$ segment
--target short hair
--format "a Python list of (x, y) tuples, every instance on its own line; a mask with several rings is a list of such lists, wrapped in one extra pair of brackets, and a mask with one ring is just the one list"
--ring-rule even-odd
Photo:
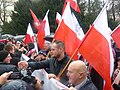
[(65, 51), (65, 46), (64, 42), (63, 42), (59, 40), (55, 40), (53, 43), (57, 44), (57, 47), (59, 48), (62, 47)]
[(8, 51), (12, 50), (14, 45), (12, 44), (8, 44), (4, 46), (6, 47), (4, 49)]

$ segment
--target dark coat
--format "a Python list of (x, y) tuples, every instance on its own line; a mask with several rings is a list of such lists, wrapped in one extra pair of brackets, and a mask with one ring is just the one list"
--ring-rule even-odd
[(91, 75), (90, 73), (91, 80), (97, 88), (99, 90), (103, 90), (104, 81), (97, 71), (93, 68), (91, 70)]
[(22, 53), (20, 51), (16, 51), (18, 52), (15, 52), (15, 54), (10, 53), (10, 54), (12, 58), (10, 62), (10, 64), (15, 65), (17, 66), (19, 61), (20, 61), (21, 55)]
[[(48, 60), (43, 61), (39, 62), (30, 62), (28, 63), (30, 67), (36, 69), (49, 68), (49, 73), (55, 74), (56, 76), (60, 73), (59, 72), (63, 70), (63, 69), (70, 59), (68, 55), (67, 57), (66, 53), (65, 56), (61, 61), (56, 60), (55, 58), (51, 58)], [(68, 79), (66, 75), (67, 71), (66, 69), (65, 71), (61, 77), (60, 80), (60, 82), (66, 85), (68, 84)]]
[(7, 64), (3, 62), (0, 62), (0, 75), (6, 72), (11, 72), (9, 71), (18, 72), (18, 70), (16, 66), (14, 65)]
[(21, 80), (13, 80), (3, 85), (0, 89), (1, 90), (34, 90), (29, 84)]
[(91, 80), (87, 79), (86, 83), (77, 90), (98, 90), (92, 82)]

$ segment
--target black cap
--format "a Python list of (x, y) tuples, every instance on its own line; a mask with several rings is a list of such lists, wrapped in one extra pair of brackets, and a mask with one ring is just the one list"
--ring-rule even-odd
[(45, 56), (47, 56), (46, 51), (45, 50), (41, 50), (40, 49), (39, 54), (41, 54)]
[(9, 52), (5, 50), (1, 50), (0, 53), (0, 62), (3, 62), (6, 57), (8, 56)]
[(0, 42), (0, 51), (4, 49), (5, 44), (2, 42)]

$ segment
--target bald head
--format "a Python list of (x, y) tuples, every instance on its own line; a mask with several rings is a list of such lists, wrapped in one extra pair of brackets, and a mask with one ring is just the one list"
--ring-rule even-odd
[(85, 63), (83, 61), (77, 60), (78, 61), (74, 61), (70, 63), (69, 67), (72, 67), (75, 71), (80, 72), (86, 72), (87, 70)]
[(74, 85), (77, 85), (81, 83), (86, 79), (87, 75), (87, 69), (85, 63), (82, 61), (79, 60), (71, 62), (69, 66), (68, 65), (68, 70), (67, 74), (69, 81), (68, 82)]

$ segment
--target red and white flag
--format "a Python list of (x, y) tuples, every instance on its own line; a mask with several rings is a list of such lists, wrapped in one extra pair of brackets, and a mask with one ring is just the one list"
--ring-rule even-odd
[(75, 10), (76, 12), (80, 12), (80, 9), (77, 3), (77, 0), (65, 0), (63, 9), (62, 13), (63, 13), (66, 6), (67, 2), (71, 2), (70, 3), (71, 8)]
[(26, 34), (24, 43), (27, 44), (32, 42), (33, 44), (34, 42), (35, 48), (34, 50), (38, 53), (38, 48), (36, 40), (34, 36), (34, 34), (31, 26), (29, 22), (29, 24), (27, 29), (27, 33)]
[(62, 17), (57, 11), (56, 16), (56, 21), (59, 25), (60, 21), (61, 23)]
[(101, 76), (105, 81), (105, 83), (104, 90), (112, 90), (111, 81), (111, 76), (113, 69), (113, 62), (114, 62), (112, 50), (110, 39), (109, 31), (108, 30), (108, 26), (107, 13), (106, 8), (107, 4), (106, 4), (94, 22), (85, 36), (80, 46), (79, 50), (82, 55), (89, 63)]
[(30, 23), (28, 24), (27, 33), (26, 34), (24, 43), (27, 44), (31, 42), (34, 42), (35, 41), (34, 36), (34, 34), (31, 26)]
[(34, 25), (37, 30), (39, 30), (40, 26), (40, 22), (38, 18), (36, 16), (30, 8), (30, 11), (34, 21)]
[(40, 29), (37, 34), (38, 43), (41, 50), (42, 49), (44, 48), (44, 44), (45, 40), (44, 39), (45, 36), (50, 35), (50, 30), (48, 18), (49, 9), (46, 13), (46, 14), (42, 22), (41, 21)]
[[(77, 34), (75, 33), (77, 33), (75, 29), (75, 26), (72, 14), (71, 13), (70, 7), (70, 3), (68, 3), (62, 16), (62, 20), (57, 29), (55, 33), (54, 37), (56, 40), (60, 40), (64, 42), (66, 49), (66, 53), (71, 57), (75, 51), (78, 47), (79, 44)], [(78, 59), (78, 57), (77, 53), (78, 55), (77, 51), (73, 58), (74, 59)]]
[(120, 23), (113, 31), (111, 35), (113, 39), (119, 48), (120, 48)]

